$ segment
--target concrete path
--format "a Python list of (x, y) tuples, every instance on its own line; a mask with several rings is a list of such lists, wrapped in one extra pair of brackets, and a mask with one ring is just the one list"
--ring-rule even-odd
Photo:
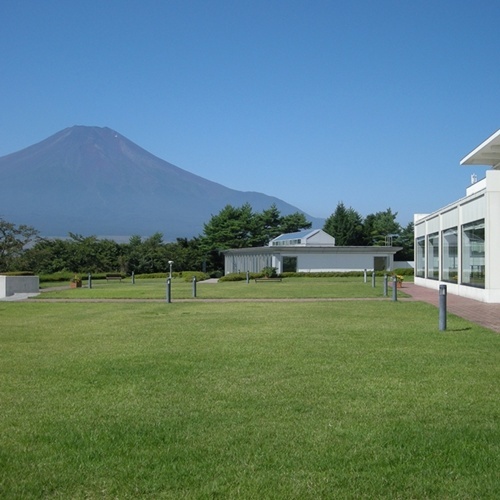
[[(500, 333), (500, 304), (490, 304), (462, 297), (448, 293), (447, 296), (447, 312), (455, 315)], [(401, 291), (411, 296), (413, 300), (426, 302), (439, 308), (439, 291), (405, 282)]]
[(15, 293), (15, 294), (5, 297), (0, 298), (0, 302), (3, 301), (18, 301), (27, 299), (31, 297), (34, 297), (39, 295), (39, 293)]

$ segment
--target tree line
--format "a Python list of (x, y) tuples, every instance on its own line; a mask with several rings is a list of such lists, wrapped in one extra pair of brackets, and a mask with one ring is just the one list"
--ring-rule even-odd
[[(173, 261), (173, 271), (202, 271), (215, 274), (223, 271), (223, 249), (265, 246), (272, 239), (284, 233), (295, 232), (311, 228), (311, 223), (299, 212), (283, 216), (275, 205), (261, 212), (255, 212), (248, 203), (240, 207), (228, 205), (204, 224), (203, 234), (193, 238), (178, 238), (173, 242), (164, 242), (162, 233), (158, 232), (147, 238), (136, 235), (131, 236), (127, 243), (119, 243), (112, 240), (70, 233), (66, 239), (49, 239), (40, 237), (39, 232), (31, 226), (14, 224), (0, 218), (0, 272), (13, 271), (29, 271), (39, 274), (49, 274), (64, 271), (79, 273), (119, 272), (126, 274), (144, 274), (166, 272), (169, 260)], [(389, 210), (368, 215), (364, 220), (354, 209), (345, 207), (340, 201), (334, 212), (325, 222), (323, 230), (335, 237), (337, 246), (354, 245), (385, 245), (390, 237), (392, 244), (403, 247), (403, 251), (398, 253), (400, 260), (413, 260), (413, 223), (403, 228), (396, 221), (397, 214)]]

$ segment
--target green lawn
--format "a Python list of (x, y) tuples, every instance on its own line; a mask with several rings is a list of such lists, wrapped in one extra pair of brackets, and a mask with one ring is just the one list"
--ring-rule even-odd
[(0, 303), (0, 498), (306, 498), (499, 498), (500, 433), (499, 416), (500, 335), (450, 315), (447, 332), (438, 332), (437, 309), (427, 304), (389, 300), (292, 303), (44, 303), (35, 301)]
[[(232, 282), (207, 283), (199, 282), (196, 287), (197, 298), (217, 299), (284, 298), (383, 298), (383, 278), (377, 278), (375, 287), (372, 286), (371, 278), (366, 284), (361, 278), (286, 278), (281, 282), (256, 282), (252, 280), (247, 285), (246, 281)], [(162, 299), (166, 298), (166, 280), (158, 279), (137, 279), (134, 284), (128, 279), (121, 282), (107, 282), (103, 280), (94, 280), (90, 290), (85, 279), (83, 288), (77, 289), (67, 289), (58, 291), (44, 292), (39, 298), (117, 298)], [(193, 298), (193, 284), (182, 279), (174, 278), (171, 284), (171, 300)], [(388, 296), (392, 296), (392, 288), (388, 286)], [(404, 288), (398, 292), (403, 297)]]

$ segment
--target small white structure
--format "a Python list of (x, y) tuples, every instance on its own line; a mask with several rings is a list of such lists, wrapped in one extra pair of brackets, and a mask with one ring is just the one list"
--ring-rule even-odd
[(486, 172), (486, 177), (479, 181), (473, 176), (465, 197), (450, 204), (431, 214), (418, 214), (414, 215), (415, 233), (415, 283), (422, 286), (438, 289), (441, 281), (447, 284), (447, 290), (451, 293), (489, 303), (500, 303), (500, 129), (460, 161), (461, 165), (488, 165), (494, 168)]
[(267, 247), (258, 247), (227, 250), (223, 252), (225, 257), (225, 274), (244, 272), (260, 273), (264, 267), (274, 267), (279, 274), (286, 272), (341, 272), (371, 270), (385, 270), (389, 271), (393, 269), (394, 254), (403, 247), (383, 246), (335, 246), (335, 239), (321, 229), (314, 229), (293, 233), (283, 234), (272, 240)]
[(0, 275), (0, 299), (12, 296), (16, 294), (39, 294), (39, 276), (12, 276)]

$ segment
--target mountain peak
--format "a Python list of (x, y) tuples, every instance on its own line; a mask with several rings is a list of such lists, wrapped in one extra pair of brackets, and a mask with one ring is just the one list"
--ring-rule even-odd
[(0, 172), (4, 193), (0, 200), (0, 216), (12, 222), (32, 225), (44, 235), (65, 237), (69, 232), (96, 235), (148, 235), (160, 231), (169, 241), (179, 237), (192, 237), (201, 233), (205, 222), (228, 204), (239, 206), (247, 202), (257, 211), (265, 210), (274, 203), (284, 215), (301, 210), (279, 199), (260, 193), (236, 191), (186, 171), (153, 155), (109, 127), (74, 125), (22, 150), (0, 158)]

